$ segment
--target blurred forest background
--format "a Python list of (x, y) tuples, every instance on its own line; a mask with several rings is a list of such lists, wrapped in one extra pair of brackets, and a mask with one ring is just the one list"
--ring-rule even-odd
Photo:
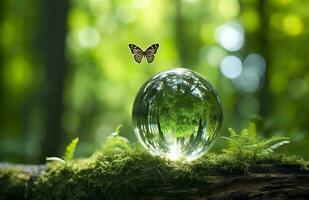
[[(105, 137), (112, 133), (117, 125), (124, 124), (121, 134), (132, 141), (136, 141), (131, 122), (131, 111), (135, 95), (143, 83), (152, 75), (166, 69), (177, 67), (183, 67), (195, 70), (209, 79), (217, 89), (223, 102), (224, 112), (224, 125), (220, 133), (225, 135), (229, 126), (240, 130), (250, 118), (258, 123), (261, 133), (266, 137), (275, 134), (279, 134), (291, 137), (292, 143), (285, 147), (284, 151), (301, 155), (308, 159), (309, 143), (309, 69), (309, 1), (293, 0), (169, 0), (165, 1), (145, 0), (1, 0), (0, 4), (0, 111), (0, 161), (32, 163), (44, 162), (45, 156), (58, 156), (62, 154), (65, 145), (77, 136), (81, 139), (77, 151), (79, 156), (88, 156), (102, 144)], [(140, 64), (135, 63), (128, 47), (129, 42), (144, 48), (156, 42), (160, 43), (160, 47), (153, 63), (148, 64), (144, 61)], [(212, 151), (219, 151), (223, 143), (219, 138)]]

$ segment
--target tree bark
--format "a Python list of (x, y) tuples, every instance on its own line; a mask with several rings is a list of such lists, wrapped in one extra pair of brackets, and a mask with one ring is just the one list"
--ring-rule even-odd
[(222, 174), (207, 177), (205, 184), (199, 185), (189, 185), (184, 187), (174, 186), (167, 186), (157, 187), (143, 194), (140, 199), (159, 199), (235, 199), (258, 199), (256, 200), (265, 199), (309, 199), (309, 174), (303, 173), (301, 171), (297, 165), (283, 165), (281, 166), (259, 166), (251, 170), (248, 175), (229, 175), (225, 176)]
[(187, 53), (186, 55), (184, 44), (185, 46), (185, 39), (183, 27), (184, 23), (182, 15), (182, 1), (180, 0), (174, 0), (175, 12), (175, 42), (176, 44), (179, 61), (179, 65), (182, 66), (186, 65), (187, 63)]
[(45, 66), (46, 80), (44, 100), (45, 114), (45, 119), (46, 121), (44, 134), (42, 144), (41, 160), (43, 161), (48, 156), (58, 156), (60, 148), (63, 141), (63, 132), (61, 126), (61, 117), (63, 109), (63, 95), (67, 65), (65, 55), (65, 43), (67, 28), (67, 15), (69, 7), (69, 3), (68, 0), (44, 0), (39, 2), (41, 10), (40, 16), (41, 18), (39, 27), (39, 49), (43, 64)]
[(269, 88), (270, 76), (270, 72), (269, 68), (271, 65), (271, 60), (269, 44), (269, 19), (270, 21), (267, 11), (269, 2), (268, 2), (264, 0), (257, 1), (257, 5), (259, 13), (259, 17), (261, 24), (260, 30), (259, 30), (257, 38), (258, 38), (260, 47), (259, 48), (263, 57), (265, 58), (266, 64), (265, 75), (264, 73), (265, 80), (264, 84), (261, 89), (259, 97), (261, 103), (260, 108), (261, 108), (260, 113), (264, 118), (268, 117), (271, 112), (272, 104), (272, 99), (270, 95)]

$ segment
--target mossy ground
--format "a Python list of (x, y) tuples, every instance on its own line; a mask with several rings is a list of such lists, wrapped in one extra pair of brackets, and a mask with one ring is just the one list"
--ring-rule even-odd
[(184, 161), (173, 162), (159, 157), (152, 156), (137, 146), (130, 145), (128, 141), (121, 137), (117, 136), (108, 139), (107, 143), (97, 152), (89, 158), (85, 159), (76, 159), (68, 161), (64, 164), (59, 162), (52, 162), (47, 165), (47, 169), (42, 172), (30, 186), (29, 183), (29, 174), (18, 173), (16, 169), (4, 170), (0, 170), (0, 198), (5, 199), (12, 197), (20, 199), (27, 198), (34, 199), (132, 199), (137, 194), (147, 189), (155, 187), (159, 185), (172, 185), (181, 187), (191, 185), (207, 183), (208, 176), (224, 175), (247, 174), (250, 167), (259, 164), (275, 164), (286, 163), (300, 164), (305, 168), (308, 164), (307, 162), (294, 156), (289, 156), (285, 154), (272, 153), (265, 155), (254, 156), (248, 152), (234, 155), (225, 153), (219, 154), (209, 153), (199, 159), (189, 163)]
[(30, 180), (31, 175), (30, 173), (20, 172), (20, 169), (11, 168), (9, 169), (1, 169), (0, 172), (0, 199), (24, 199), (24, 195), (26, 194), (26, 189), (29, 178)]
[[(152, 156), (139, 146), (133, 145), (125, 138), (118, 135), (120, 126), (117, 131), (107, 138), (101, 149), (94, 153), (90, 158), (80, 159), (71, 159), (60, 162), (49, 162), (44, 170), (39, 174), (34, 174), (27, 170), (15, 167), (0, 167), (0, 199), (133, 199), (138, 194), (156, 187), (165, 186), (172, 186), (178, 188), (182, 188), (190, 186), (207, 184), (213, 176), (245, 175), (251, 173), (251, 169), (258, 166), (271, 166), (291, 164), (295, 166), (299, 166), (301, 170), (307, 173), (309, 164), (308, 162), (296, 156), (278, 153), (274, 151), (280, 146), (289, 143), (288, 138), (284, 137), (274, 137), (267, 139), (263, 139), (258, 136), (255, 124), (249, 123), (248, 128), (243, 130), (238, 134), (232, 129), (230, 129), (230, 137), (225, 137), (228, 142), (227, 147), (223, 150), (221, 154), (207, 153), (202, 157), (191, 162), (183, 160), (176, 161), (171, 161), (164, 158)], [(67, 149), (67, 153), (72, 157), (78, 140), (76, 138), (74, 145), (70, 144)]]

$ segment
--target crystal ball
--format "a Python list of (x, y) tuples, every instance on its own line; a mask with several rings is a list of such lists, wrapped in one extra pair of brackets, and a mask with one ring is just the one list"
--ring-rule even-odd
[(152, 154), (164, 157), (173, 160), (181, 159), (190, 160), (196, 159), (205, 153), (211, 147), (218, 135), (222, 122), (223, 117), (220, 99), (215, 89), (208, 80), (196, 72), (183, 68), (177, 68), (161, 72), (153, 76), (142, 85), (134, 101), (132, 116), (134, 130), (139, 142)]

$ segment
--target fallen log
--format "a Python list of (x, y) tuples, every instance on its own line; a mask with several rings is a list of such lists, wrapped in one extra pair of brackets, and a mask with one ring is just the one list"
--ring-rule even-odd
[[(134, 191), (134, 194), (127, 197), (133, 199), (309, 199), (309, 173), (301, 164), (261, 164), (260, 165), (250, 166), (244, 174), (235, 173), (233, 172), (229, 173), (213, 170), (212, 174), (201, 178), (198, 182), (183, 179), (179, 182), (167, 179), (162, 182), (143, 189)], [(47, 169), (46, 165), (18, 165), (6, 163), (0, 164), (0, 199), (32, 199), (36, 197), (51, 199), (45, 194), (39, 194), (40, 190), (32, 189), (37, 186), (36, 181)], [(96, 199), (100, 199), (100, 195), (105, 188), (99, 188), (97, 192), (98, 196), (94, 196), (93, 191), (89, 191), (89, 195), (86, 190), (83, 198)], [(112, 199), (121, 199), (122, 197), (113, 196)], [(69, 179), (63, 179), (63, 183), (71, 181)], [(91, 188), (91, 181), (86, 183)], [(92, 188), (98, 188), (95, 184)], [(69, 197), (63, 194), (63, 197), (67, 198)]]

